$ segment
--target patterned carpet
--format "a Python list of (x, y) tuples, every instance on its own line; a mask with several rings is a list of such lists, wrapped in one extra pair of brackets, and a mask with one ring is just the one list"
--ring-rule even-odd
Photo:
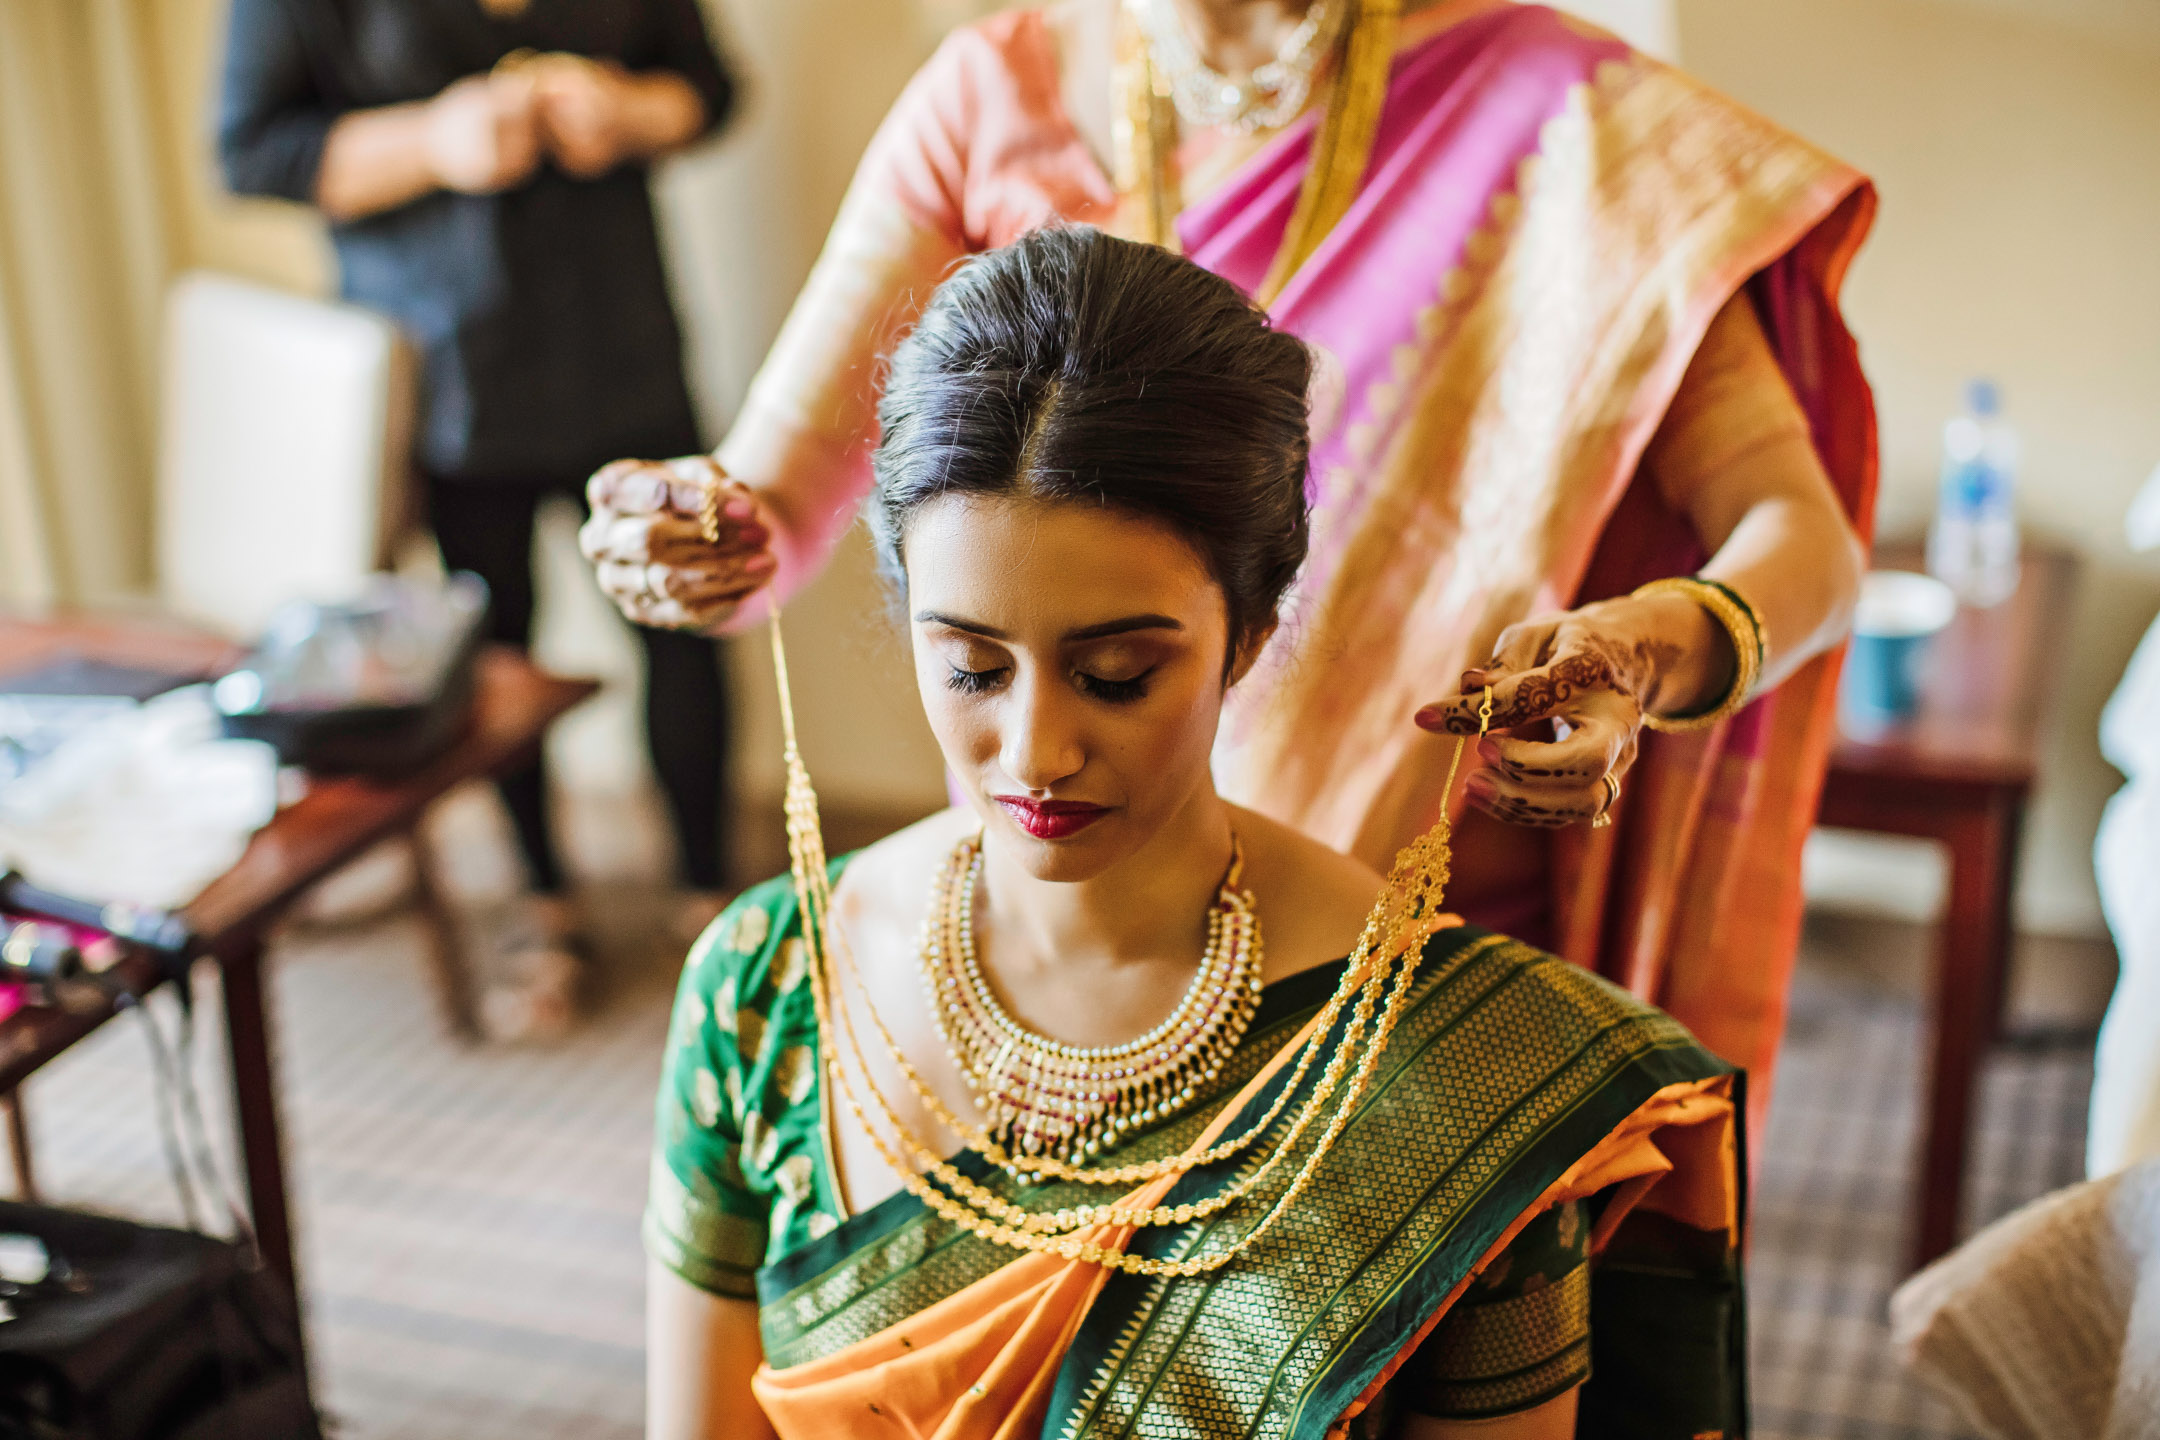
[[(288, 937), (274, 975), (288, 1129), (315, 1365), (324, 1402), (350, 1440), (630, 1440), (641, 1433), (641, 1257), (637, 1235), (650, 1112), (672, 976), (656, 892), (621, 876), (602, 886), (605, 983), (596, 1014), (570, 1041), (545, 1049), (459, 1048), (440, 1029), (409, 920)], [(1959, 1436), (1947, 1413), (1898, 1373), (1882, 1318), (1900, 1250), (1921, 1038), (1910, 993), (1876, 974), (1870, 927), (1845, 924), (1811, 936), (1757, 1196), (1752, 1279), (1757, 1435), (1766, 1440)], [(37, 1077), (27, 1090), (47, 1197), (156, 1219), (179, 1216), (155, 1124), (146, 1038), (134, 1020), (112, 1025)], [(2004, 1047), (1990, 1064), (1972, 1203), (1983, 1220), (2077, 1176), (2091, 1040), (2074, 1033)], [(219, 1103), (225, 1090), (207, 1017), (198, 1048), (204, 1098)], [(210, 1129), (225, 1135), (222, 1104), (213, 1102)]]

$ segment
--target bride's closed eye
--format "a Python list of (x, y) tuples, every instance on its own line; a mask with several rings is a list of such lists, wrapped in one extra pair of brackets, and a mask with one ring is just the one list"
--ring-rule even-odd
[(1123, 704), (1139, 700), (1146, 695), (1148, 678), (1153, 672), (1152, 668), (1128, 679), (1109, 679), (1084, 672), (1076, 671), (1074, 676), (1076, 684), (1083, 694), (1095, 699), (1114, 704)]
[(980, 694), (992, 689), (1008, 672), (1010, 667), (1001, 666), (977, 670), (951, 666), (945, 682), (949, 689), (964, 694)]

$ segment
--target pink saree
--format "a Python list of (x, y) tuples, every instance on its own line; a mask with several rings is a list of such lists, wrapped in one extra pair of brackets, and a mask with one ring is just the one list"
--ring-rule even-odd
[[(1859, 173), (1605, 34), (1539, 6), (1456, 0), (1407, 19), (1371, 160), (1355, 203), (1272, 302), (1275, 320), (1323, 352), (1313, 428), (1314, 548), (1276, 646), (1235, 694), (1218, 766), (1225, 793), (1382, 867), (1453, 798), (1440, 793), (1448, 742), (1409, 724), (1514, 622), (1689, 570), (1703, 559), (1689, 525), (1638, 478), (1639, 463), (1714, 315), (1744, 290), (1808, 420), (1815, 446), (1862, 535), (1870, 524), (1876, 470), (1872, 401), (1836, 304), (1841, 279), (1873, 216), (1873, 190)], [(1040, 13), (1020, 10), (957, 33), (910, 86), (870, 149), (826, 251), (720, 458), (794, 515), (802, 542), (783, 561), (783, 587), (801, 580), (846, 522), (866, 482), (876, 360), (954, 259), (1058, 219), (1112, 223), (1117, 197), (1064, 110), (1053, 31)], [(1751, 1071), (1754, 1119), (1766, 1102), (1799, 920), (1799, 855), (1828, 758), (1836, 656), (1822, 658), (1720, 728), (1690, 735), (1648, 735), (1612, 828), (1556, 835), (1545, 863), (1553, 935), (1533, 937), (1671, 1012), (1717, 1053)], [(1250, 290), (1266, 276), (1296, 202), (1316, 127), (1308, 115), (1186, 206), (1176, 228), (1189, 255)]]

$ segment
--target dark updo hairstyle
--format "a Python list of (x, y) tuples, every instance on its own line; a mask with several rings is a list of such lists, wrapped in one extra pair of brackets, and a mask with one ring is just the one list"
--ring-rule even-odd
[(876, 485), (867, 514), (884, 574), (905, 595), (902, 543), (911, 512), (945, 495), (1003, 496), (1103, 506), (1167, 524), (1201, 555), (1226, 599), (1231, 644), (1224, 668), (1265, 631), (1306, 554), (1309, 353), (1229, 283), (1181, 256), (1084, 227), (1059, 227), (967, 260), (943, 283), (893, 357), (879, 412), (882, 439), (873, 458)]

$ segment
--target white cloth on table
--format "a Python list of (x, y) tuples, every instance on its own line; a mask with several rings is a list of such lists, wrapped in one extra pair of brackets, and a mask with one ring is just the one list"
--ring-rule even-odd
[(2160, 1162), (2148, 1162), (2103, 1180), (2087, 1182), (2042, 1198), (1994, 1224), (1901, 1285), (1890, 1305), (1893, 1336), (1907, 1365), (1941, 1392), (1987, 1440), (2160, 1440)]
[(120, 901), (158, 908), (178, 908), (239, 860), (251, 836), (272, 818), (278, 805), (278, 770), (275, 751), (262, 741), (222, 739), (206, 686), (191, 686), (140, 704), (115, 703), (106, 717), (82, 726), (0, 789), (0, 867), (14, 867), (40, 887), (94, 902)]

